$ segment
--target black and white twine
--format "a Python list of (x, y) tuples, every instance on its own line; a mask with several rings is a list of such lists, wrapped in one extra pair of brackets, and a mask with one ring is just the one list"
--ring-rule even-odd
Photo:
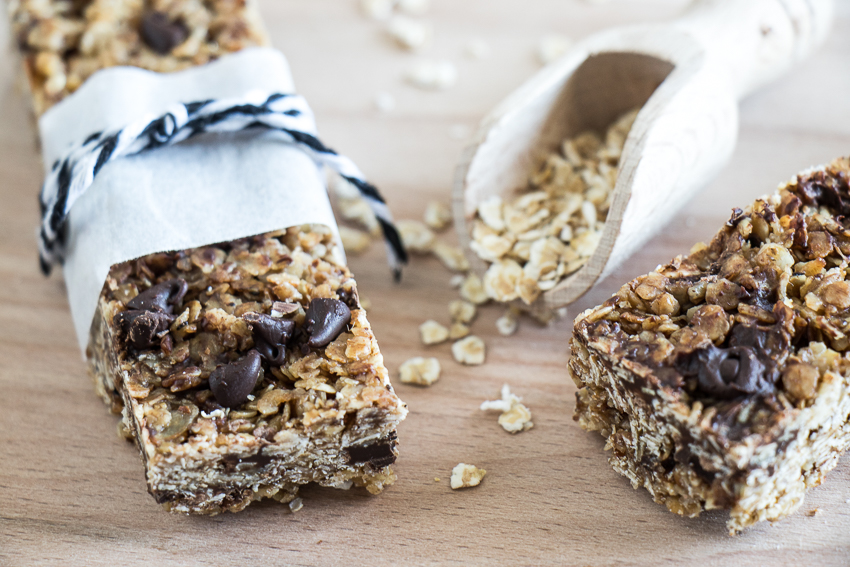
[(66, 237), (65, 223), (72, 206), (86, 191), (104, 165), (113, 160), (142, 153), (149, 150), (178, 143), (204, 133), (230, 133), (253, 129), (275, 131), (283, 134), (286, 140), (296, 144), (319, 164), (327, 166), (357, 188), (375, 215), (385, 237), (389, 262), (396, 278), (400, 277), (401, 265), (407, 263), (407, 255), (386, 203), (376, 187), (367, 182), (358, 167), (349, 159), (326, 147), (317, 137), (315, 122), (311, 110), (303, 97), (293, 94), (274, 94), (251, 93), (239, 99), (213, 100), (176, 104), (160, 117), (143, 119), (114, 131), (94, 133), (55, 162), (42, 188), (40, 202), (42, 219), (39, 242), (40, 266), (46, 276), (55, 264), (63, 262)]

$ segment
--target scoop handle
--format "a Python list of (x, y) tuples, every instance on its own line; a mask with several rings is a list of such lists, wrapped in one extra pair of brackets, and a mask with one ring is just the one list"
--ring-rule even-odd
[(739, 99), (779, 76), (795, 63), (808, 55), (824, 42), (833, 20), (833, 0), (695, 0), (684, 15), (672, 25), (692, 35), (701, 43), (710, 62), (726, 74)]

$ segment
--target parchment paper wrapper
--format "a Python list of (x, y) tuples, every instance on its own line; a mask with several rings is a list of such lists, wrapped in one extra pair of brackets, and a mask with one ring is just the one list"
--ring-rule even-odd
[[(110, 268), (115, 264), (157, 252), (191, 248), (250, 236), (305, 223), (321, 223), (337, 231), (321, 167), (296, 146), (283, 140), (276, 133), (262, 131), (223, 135), (205, 135), (186, 142), (107, 163), (88, 190), (73, 206), (68, 221), (68, 242), (64, 273), (73, 321), (81, 349), (85, 350), (98, 298)], [(170, 104), (241, 96), (252, 90), (285, 93), (295, 92), (285, 56), (274, 49), (256, 48), (233, 54), (207, 65), (172, 74), (159, 74), (131, 67), (107, 68), (96, 73), (75, 93), (44, 114), (39, 121), (45, 171), (70, 146), (81, 141), (94, 132), (119, 128), (148, 114), (162, 115)]]

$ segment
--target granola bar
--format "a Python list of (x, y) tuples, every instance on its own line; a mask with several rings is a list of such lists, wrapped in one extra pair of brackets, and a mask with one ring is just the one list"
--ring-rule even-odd
[[(93, 322), (87, 355), (97, 390), (114, 412), (123, 414), (121, 432), (140, 447), (150, 493), (170, 511), (208, 514), (240, 510), (255, 500), (269, 497), (294, 503), (299, 485), (312, 482), (344, 489), (357, 484), (376, 494), (396, 478), (390, 466), (396, 458), (396, 428), (407, 409), (393, 392), (383, 360), (359, 300), (355, 282), (341, 260), (330, 228), (311, 225), (196, 249), (157, 254), (114, 266), (107, 277)], [(29, 80), (35, 112), (40, 114), (78, 88), (93, 72), (115, 65), (128, 65), (160, 72), (172, 72), (208, 62), (224, 54), (267, 42), (251, 0), (13, 0), (9, 5), (14, 32)]]
[(781, 519), (801, 507), (806, 489), (818, 485), (850, 443), (850, 270), (850, 232), (847, 219), (850, 214), (850, 158), (802, 174), (744, 210), (737, 209), (709, 245), (697, 244), (690, 253), (624, 285), (611, 299), (577, 317), (571, 344), (570, 372), (578, 388), (575, 418), (584, 429), (603, 434), (613, 468), (679, 515), (696, 516), (704, 509), (729, 509), (728, 529), (732, 535), (757, 522)]
[(134, 66), (158, 72), (172, 72), (207, 63), (221, 56), (248, 47), (268, 44), (253, 0), (9, 0), (8, 4), (14, 36), (23, 59), (35, 111), (38, 116), (81, 86), (90, 75), (103, 68), (120, 65)]
[(397, 456), (396, 427), (408, 412), (391, 387), (380, 350), (358, 299), (356, 283), (341, 260), (330, 229), (320, 225), (310, 225), (192, 250), (156, 254), (114, 266), (106, 280), (92, 327), (88, 357), (98, 392), (114, 412), (122, 412), (124, 433), (140, 447), (150, 493), (170, 511), (207, 514), (241, 510), (253, 501), (270, 497), (286, 503), (295, 498), (299, 486), (310, 482), (346, 489), (356, 484), (376, 494), (396, 479), (390, 466)]

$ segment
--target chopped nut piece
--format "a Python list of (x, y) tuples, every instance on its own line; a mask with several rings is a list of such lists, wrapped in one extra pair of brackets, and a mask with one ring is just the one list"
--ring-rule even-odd
[(435, 358), (431, 358), (415, 357), (402, 364), (399, 370), (401, 383), (414, 384), (424, 386), (430, 386), (440, 378), (441, 368), (439, 361)]
[(427, 205), (424, 214), (424, 221), (427, 226), (437, 231), (441, 231), (447, 228), (452, 223), (452, 214), (448, 205), (438, 201), (430, 201)]
[(435, 237), (432, 231), (421, 222), (414, 220), (398, 220), (396, 225), (406, 248), (411, 252), (424, 253), (430, 253), (435, 243)]
[(501, 412), (498, 422), (505, 430), (511, 433), (516, 433), (527, 430), (533, 427), (531, 412), (526, 406), (521, 403), (521, 399), (510, 392), (510, 387), (506, 384), (502, 386), (501, 395), (501, 399), (494, 401), (486, 401), (481, 404), (480, 409), (484, 411), (489, 410), (497, 410)]
[(484, 363), (486, 350), (484, 341), (475, 335), (471, 335), (452, 344), (452, 352), (456, 361), (462, 364), (471, 365), (480, 365)]
[(428, 320), (420, 325), (419, 329), (422, 342), (427, 345), (439, 344), (449, 339), (449, 330), (444, 326), (433, 320)]
[(796, 400), (808, 400), (815, 397), (820, 374), (817, 368), (808, 364), (802, 363), (796, 363), (788, 366), (782, 374), (782, 383), (789, 395)]
[(357, 254), (364, 252), (369, 246), (371, 242), (371, 238), (367, 232), (343, 226), (339, 226), (339, 232), (343, 247), (346, 253)]
[(451, 488), (456, 489), (468, 487), (478, 486), (486, 474), (486, 470), (475, 467), (477, 466), (460, 463), (453, 468), (451, 478)]

